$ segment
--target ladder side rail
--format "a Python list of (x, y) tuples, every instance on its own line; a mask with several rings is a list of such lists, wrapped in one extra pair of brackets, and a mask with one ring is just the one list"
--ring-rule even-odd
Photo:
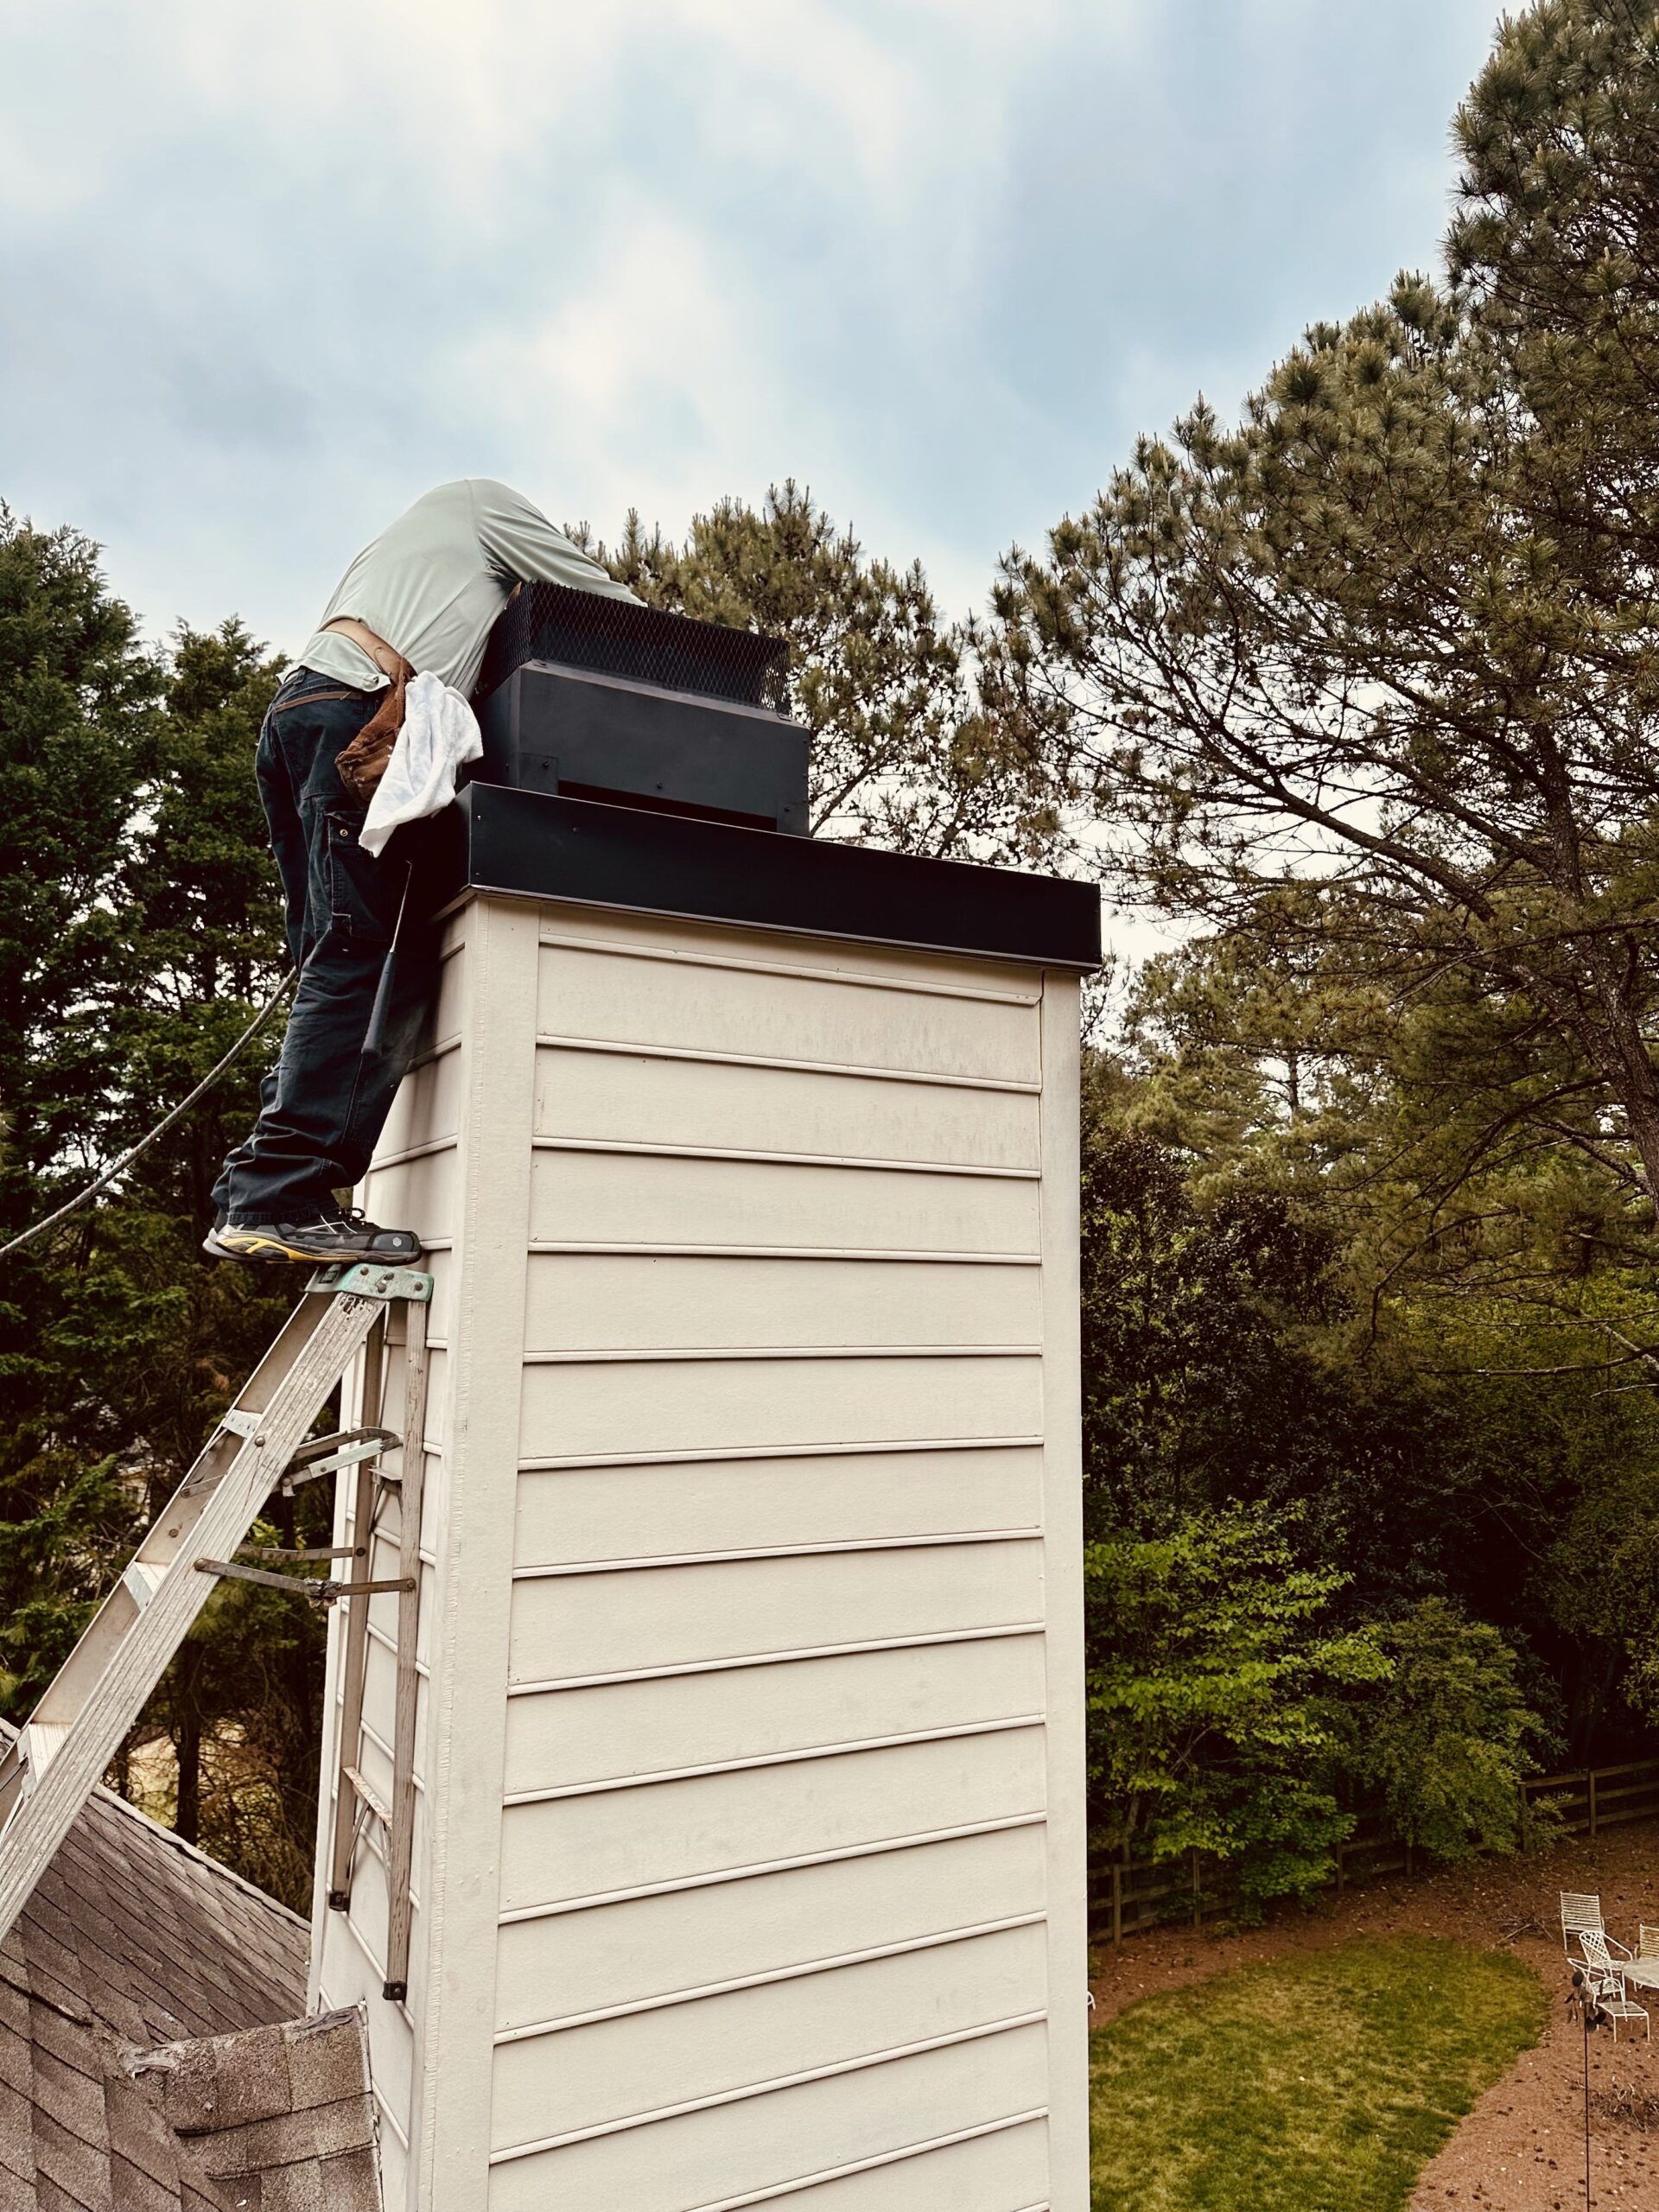
[(240, 1544), (281, 1474), (286, 1455), (301, 1443), (380, 1310), (372, 1299), (342, 1296), (331, 1300), (312, 1327), (264, 1408), (263, 1446), (248, 1437), (211, 1489), (167, 1573), (94, 1680), (81, 1687), (82, 1700), (46, 1770), (20, 1794), (0, 1840), (0, 1940), (4, 1938), (214, 1586), (212, 1577), (194, 1572), (193, 1559), (209, 1552), (226, 1558)]
[[(228, 1473), (249, 1451), (251, 1439), (221, 1427), (212, 1436), (142, 1541), (130, 1564), (162, 1572), (190, 1543), (207, 1505)], [(57, 1675), (47, 1687), (26, 1725), (72, 1726), (92, 1679), (100, 1675), (143, 1609), (124, 1577), (104, 1600)], [(288, 1319), (229, 1411), (262, 1415), (287, 1381), (328, 1312), (327, 1300), (303, 1298)], [(0, 1785), (0, 1819), (3, 1819), (8, 1801)], [(257, 1456), (267, 1460), (272, 1457), (268, 1446)]]
[[(327, 1903), (334, 1910), (348, 1907), (358, 1817), (357, 1792), (352, 1777), (358, 1770), (366, 1666), (369, 1595), (359, 1592), (344, 1599), (341, 1700), (334, 1719), (338, 1727)], [(372, 1573), (372, 1524), (378, 1487), (376, 1460), (359, 1460), (355, 1469), (350, 1533), (353, 1546), (364, 1548), (365, 1576)], [(366, 1344), (361, 1421), (365, 1427), (378, 1421), (383, 1389), (386, 1328), (383, 1326), (371, 1334)]]
[(397, 1664), (392, 1806), (389, 1844), (389, 1923), (384, 1996), (397, 2002), (406, 1999), (411, 1928), (410, 1893), (415, 1806), (414, 1765), (418, 1707), (417, 1649), (428, 1378), (427, 1306), (412, 1301), (405, 1305), (406, 1327), (404, 1357), (403, 1444), (399, 1455), (399, 1573), (405, 1585), (397, 1599)]

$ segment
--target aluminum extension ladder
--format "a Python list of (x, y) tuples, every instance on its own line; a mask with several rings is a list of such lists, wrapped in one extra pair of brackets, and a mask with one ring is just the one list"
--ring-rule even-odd
[[(390, 1918), (384, 1990), (389, 1999), (407, 1996), (417, 1679), (416, 1660), (430, 1275), (406, 1268), (361, 1263), (321, 1268), (17, 1736), (0, 1753), (0, 1941), (4, 1938), (220, 1577), (236, 1577), (347, 1608), (328, 1901), (336, 1910), (348, 1907), (353, 1857), (366, 1818), (385, 1830)], [(350, 1466), (356, 1472), (349, 1545), (294, 1549), (245, 1545), (248, 1532), (271, 1495)], [(372, 1598), (393, 1592), (398, 1596), (391, 1801), (385, 1802), (361, 1773), (363, 1692)], [(279, 1566), (367, 1557), (388, 1491), (400, 1492), (398, 1575), (390, 1580), (324, 1580), (279, 1571)], [(313, 1440), (312, 1425), (359, 1351), (365, 1358), (364, 1427)], [(385, 1381), (386, 1322), (396, 1302), (405, 1306), (400, 1427), (378, 1426)]]

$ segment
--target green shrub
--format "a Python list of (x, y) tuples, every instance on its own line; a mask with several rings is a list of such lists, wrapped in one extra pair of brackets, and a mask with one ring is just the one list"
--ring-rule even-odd
[(1521, 1782), (1532, 1765), (1526, 1745), (1538, 1728), (1517, 1684), (1516, 1655), (1495, 1627), (1469, 1618), (1443, 1598), (1430, 1598), (1382, 1630), (1379, 1641), (1392, 1662), (1389, 1676), (1364, 1703), (1357, 1745), (1357, 1771), (1379, 1796), (1401, 1838), (1444, 1860), (1455, 1860), (1481, 1851), (1512, 1851), (1521, 1838), (1523, 1808)]
[(1332, 1877), (1336, 1847), (1352, 1825), (1337, 1789), (1350, 1739), (1344, 1703), (1357, 1688), (1382, 1681), (1389, 1666), (1373, 1633), (1334, 1631), (1325, 1619), (1344, 1577), (1299, 1567), (1281, 1529), (1263, 1510), (1236, 1510), (1190, 1515), (1170, 1535), (1153, 1539), (1115, 1538), (1087, 1548), (1090, 1771), (1100, 1809), (1096, 1831), (1108, 1843), (1128, 1842), (1157, 1859), (1175, 1859), (1198, 1849), (1223, 1863), (1250, 1914), (1277, 1896), (1306, 1894)]

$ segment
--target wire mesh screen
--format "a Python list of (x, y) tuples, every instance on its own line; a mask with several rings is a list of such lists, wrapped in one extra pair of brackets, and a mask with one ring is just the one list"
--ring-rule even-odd
[(787, 646), (782, 640), (662, 612), (620, 600), (543, 582), (527, 582), (498, 620), (489, 638), (476, 696), (480, 698), (494, 690), (519, 665), (536, 659), (580, 667), (670, 690), (700, 694), (788, 713)]

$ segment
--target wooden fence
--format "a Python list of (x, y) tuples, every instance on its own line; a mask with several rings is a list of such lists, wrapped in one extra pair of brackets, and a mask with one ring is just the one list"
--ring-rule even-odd
[[(1158, 1923), (1186, 1921), (1194, 1928), (1235, 1908), (1238, 1895), (1225, 1866), (1198, 1852), (1179, 1861), (1136, 1860), (1126, 1853), (1092, 1852), (1089, 1876), (1090, 1929), (1095, 1937), (1120, 1944), (1124, 1936)], [(1659, 1758), (1554, 1776), (1529, 1778), (1522, 1787), (1527, 1805), (1548, 1808), (1562, 1830), (1594, 1838), (1602, 1830), (1627, 1821), (1659, 1818)], [(1398, 1873), (1411, 1875), (1433, 1861), (1398, 1838), (1380, 1813), (1360, 1814), (1351, 1835), (1336, 1848), (1335, 1890)]]

